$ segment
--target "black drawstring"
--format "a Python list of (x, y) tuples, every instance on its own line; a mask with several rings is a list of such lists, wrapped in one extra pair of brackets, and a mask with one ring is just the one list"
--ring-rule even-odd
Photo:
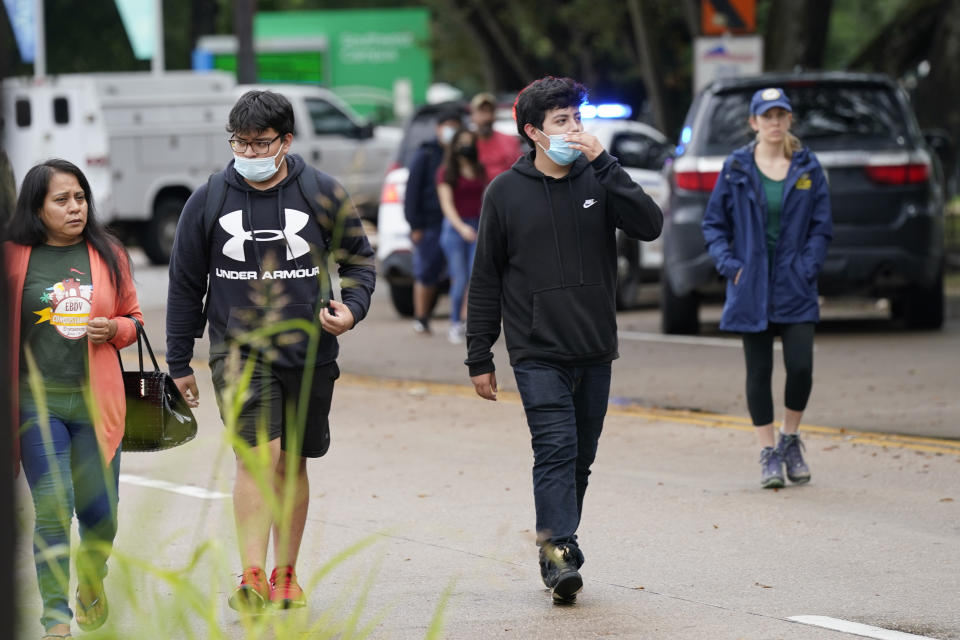
[(558, 267), (560, 275), (561, 287), (565, 287), (564, 272), (559, 240), (559, 236), (554, 216), (554, 212), (549, 187), (545, 178), (541, 178), (542, 183), (546, 194), (548, 207), (548, 213), (551, 221), (555, 242), (555, 246), (558, 262)]
[(576, 237), (578, 252), (580, 285), (584, 285), (584, 273), (583, 264), (581, 220), (581, 215), (577, 209), (571, 180), (567, 179), (567, 183), (569, 188), (571, 205), (573, 209), (573, 213), (576, 224), (577, 238)]
[(258, 276), (263, 273), (263, 268), (255, 235), (255, 231), (252, 220), (252, 203), (249, 191), (246, 191), (246, 209), (247, 219), (251, 241), (253, 246), (255, 258), (257, 263), (259, 272)]

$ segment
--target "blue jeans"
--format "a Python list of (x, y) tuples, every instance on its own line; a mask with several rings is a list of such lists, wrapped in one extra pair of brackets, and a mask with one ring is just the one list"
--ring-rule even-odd
[(80, 546), (77, 558), (78, 577), (83, 584), (94, 584), (107, 575), (106, 561), (116, 533), (120, 453), (119, 449), (109, 465), (105, 465), (82, 393), (75, 391), (47, 391), (48, 420), (41, 420), (33, 397), (26, 384), (22, 384), (20, 393), (21, 447), (21, 463), (30, 488), (35, 509), (34, 554), (39, 587), (43, 603), (41, 622), (46, 630), (59, 623), (69, 623), (73, 615), (68, 603), (70, 531), (74, 511), (79, 524)]
[(581, 367), (565, 366), (534, 361), (521, 361), (514, 366), (514, 374), (522, 400), (531, 434), (534, 455), (533, 480), (538, 544), (576, 543), (576, 531), (580, 522), (584, 497), (591, 465), (594, 461), (608, 403), (611, 375), (611, 363)]
[[(466, 293), (472, 269), (476, 247), (476, 242), (466, 242), (445, 218), (440, 238), (440, 244), (446, 257), (450, 282), (451, 322), (460, 322), (464, 297)], [(479, 224), (479, 219), (463, 220), (476, 230)]]

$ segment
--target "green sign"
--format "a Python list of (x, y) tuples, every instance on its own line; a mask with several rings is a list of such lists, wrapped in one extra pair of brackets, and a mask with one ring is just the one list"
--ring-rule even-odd
[[(256, 42), (295, 40), (319, 36), (326, 38), (328, 45), (324, 68), (304, 68), (305, 77), (295, 81), (324, 83), (362, 113), (370, 113), (379, 107), (391, 105), (395, 81), (407, 81), (411, 89), (413, 101), (418, 104), (425, 102), (427, 88), (431, 80), (431, 67), (429, 49), (430, 12), (425, 7), (389, 9), (265, 12), (257, 13), (254, 22), (254, 38)], [(262, 50), (258, 55), (258, 69), (260, 59), (269, 52)]]
[[(302, 83), (307, 82), (322, 83), (323, 77), (323, 53), (319, 51), (307, 51), (295, 52), (262, 52), (257, 54), (256, 58), (257, 78), (259, 82), (270, 83)], [(236, 73), (237, 67), (236, 54), (213, 54), (213, 68)]]

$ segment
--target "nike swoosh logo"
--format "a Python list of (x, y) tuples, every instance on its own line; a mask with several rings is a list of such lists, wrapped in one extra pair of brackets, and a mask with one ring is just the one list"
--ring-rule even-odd
[(594, 199), (586, 199), (583, 204), (583, 208), (588, 208), (594, 205), (597, 201)]

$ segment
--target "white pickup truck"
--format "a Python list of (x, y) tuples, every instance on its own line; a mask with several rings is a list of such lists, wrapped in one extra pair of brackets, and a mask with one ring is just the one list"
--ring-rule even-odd
[(89, 178), (100, 218), (125, 237), (138, 237), (150, 260), (159, 265), (168, 261), (179, 213), (190, 194), (230, 160), (226, 117), (237, 98), (250, 88), (268, 88), (287, 95), (293, 105), (296, 127), (293, 152), (301, 154), (307, 162), (342, 181), (362, 213), (375, 216), (384, 175), (401, 141), (400, 128), (369, 125), (328, 89), (308, 85), (238, 86), (231, 73), (211, 72), (123, 73), (64, 74), (39, 80), (25, 77), (3, 79), (3, 138), (18, 184), (31, 166), (50, 157), (62, 157), (78, 165)]

